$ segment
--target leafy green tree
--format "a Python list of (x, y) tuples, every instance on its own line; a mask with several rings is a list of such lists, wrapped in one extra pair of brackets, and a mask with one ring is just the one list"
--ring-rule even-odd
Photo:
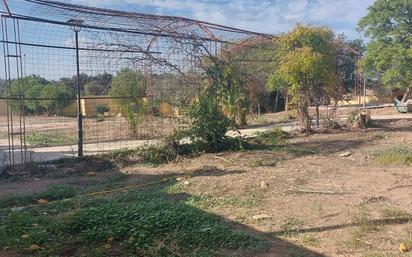
[(84, 85), (84, 94), (87, 95), (94, 95), (94, 96), (98, 95), (102, 95), (105, 89), (105, 86), (95, 81), (91, 81)]
[(48, 100), (41, 100), (40, 103), (41, 106), (45, 111), (48, 115), (55, 114), (60, 115), (62, 112), (64, 107), (68, 106), (71, 102), (70, 98), (72, 97), (71, 90), (61, 83), (59, 84), (51, 84), (43, 86), (40, 93), (40, 97)]
[(272, 40), (263, 38), (255, 38), (253, 37), (248, 40), (240, 42), (240, 44), (233, 45), (231, 44), (225, 46), (222, 54), (225, 59), (234, 66), (235, 66), (237, 71), (242, 77), (248, 92), (248, 98), (250, 113), (255, 110), (259, 113), (262, 108), (268, 110), (269, 100), (269, 94), (268, 89), (273, 90), (266, 87), (269, 76), (271, 75), (277, 64), (277, 56), (276, 45)]
[[(285, 109), (287, 113), (288, 111), (288, 104), (287, 97), (288, 99), (287, 93), (288, 85), (287, 83), (278, 72), (273, 72), (268, 78), (267, 83), (266, 85), (269, 90), (274, 91), (276, 92), (275, 97), (274, 109), (275, 113), (278, 107), (279, 97), (281, 93), (284, 97), (285, 95)], [(276, 67), (272, 70), (278, 70), (278, 66), (274, 66)]]
[(143, 75), (139, 71), (135, 71), (130, 69), (123, 69), (113, 78), (109, 94), (113, 97), (116, 97), (115, 101), (119, 104), (121, 108), (121, 112), (122, 116), (126, 118), (127, 121), (132, 134), (137, 137), (138, 127), (140, 122), (146, 114), (148, 109), (148, 102), (143, 99), (146, 95), (146, 84)]
[[(188, 70), (183, 77), (175, 73), (165, 73), (155, 74), (157, 73), (151, 75), (151, 86), (153, 97), (153, 99), (159, 102), (166, 102), (170, 104), (175, 107), (184, 108), (190, 105), (193, 99), (196, 98), (201, 90), (202, 85), (199, 83), (190, 83), (195, 80), (192, 74)], [(197, 73), (196, 76), (200, 76)]]
[(100, 85), (104, 88), (103, 93), (110, 85), (112, 81), (113, 77), (113, 75), (106, 72), (104, 72), (104, 73), (96, 75), (96, 76), (92, 78), (92, 82), (93, 81)]
[(187, 132), (192, 142), (196, 144), (200, 144), (203, 149), (207, 152), (215, 152), (223, 148), (226, 139), (225, 135), (228, 129), (230, 122), (227, 117), (223, 114), (217, 101), (214, 95), (204, 94), (187, 109), (187, 114), (191, 122), (191, 125)]
[(135, 101), (135, 99), (141, 98), (146, 96), (146, 85), (145, 80), (141, 72), (128, 69), (124, 69), (119, 71), (117, 75), (113, 78), (110, 90), (110, 96), (123, 98), (134, 98), (132, 99), (118, 99), (118, 102), (122, 105), (126, 105), (130, 103)]
[(362, 40), (360, 39), (351, 40), (347, 40), (345, 36), (341, 35), (338, 40), (349, 47), (353, 49), (359, 53), (358, 55), (344, 48), (346, 47), (339, 47), (338, 52), (337, 64), (338, 74), (341, 80), (344, 92), (347, 93), (351, 92), (355, 89), (357, 72), (357, 62), (361, 57), (365, 50), (365, 46)]
[[(65, 78), (61, 78), (59, 82), (61, 82), (64, 84), (74, 92), (76, 92), (77, 88), (77, 75), (73, 75), (72, 77)], [(84, 87), (88, 82), (92, 81), (92, 77), (85, 73), (80, 73), (79, 79), (80, 85), (80, 87), (83, 92), (84, 88)]]
[[(14, 79), (11, 83), (9, 92), (5, 92), (8, 96), (15, 97), (21, 95), (30, 98), (38, 98), (42, 87), (51, 82), (49, 82), (38, 76), (34, 75), (30, 75), (23, 78), (19, 80)], [(29, 100), (24, 102), (24, 111), (30, 113), (37, 113), (41, 111), (41, 107), (38, 100)], [(18, 110), (20, 107), (18, 100), (12, 100), (11, 102), (13, 110)]]
[(43, 111), (43, 109), (40, 103), (41, 103), (41, 101), (37, 99), (41, 97), (40, 96), (42, 90), (45, 85), (37, 84), (33, 84), (31, 85), (27, 85), (26, 84), (27, 88), (25, 91), (25, 96), (31, 98), (31, 100), (29, 100), (25, 101), (25, 107), (27, 112), (35, 114), (41, 114)]
[(368, 76), (378, 80), (384, 85), (389, 88), (399, 88), (408, 89), (402, 101), (406, 101), (412, 86), (412, 1), (408, 0), (376, 0), (373, 5), (369, 7), (367, 15), (360, 20), (359, 25), (359, 30), (364, 31), (365, 35), (370, 38), (365, 56), (361, 65)]
[[(106, 91), (110, 86), (113, 76), (113, 75), (105, 72), (94, 76), (90, 76), (85, 73), (80, 73), (80, 79), (79, 77), (80, 85), (83, 94), (90, 95), (99, 95), (106, 94)], [(60, 81), (70, 88), (74, 93), (77, 89), (77, 76), (75, 75), (71, 77), (60, 78)]]
[(206, 71), (206, 76), (204, 81), (207, 93), (216, 99), (221, 106), (223, 111), (232, 122), (233, 125), (245, 125), (250, 102), (248, 97), (249, 93), (247, 86), (241, 72), (231, 63), (222, 60), (212, 59)]
[(297, 25), (293, 31), (281, 35), (277, 42), (280, 52), (280, 62), (275, 72), (270, 79), (274, 87), (281, 89), (290, 95), (292, 103), (296, 105), (300, 118), (300, 126), (302, 131), (309, 132), (311, 128), (311, 121), (308, 109), (312, 102), (319, 103), (322, 98), (337, 90), (336, 75), (336, 46), (333, 33), (329, 28), (325, 27), (309, 26)]
[[(24, 101), (23, 107), (25, 112), (32, 114), (60, 114), (64, 107), (70, 104), (70, 98), (73, 97), (72, 90), (62, 83), (55, 84), (37, 75), (31, 75), (25, 77), (20, 80), (12, 80), (10, 91), (11, 96), (23, 95), (25, 97), (31, 99)], [(18, 100), (12, 100), (12, 107), (16, 110), (20, 108)]]

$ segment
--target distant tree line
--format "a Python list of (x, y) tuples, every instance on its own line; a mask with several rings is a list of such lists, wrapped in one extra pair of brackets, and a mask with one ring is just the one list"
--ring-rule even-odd
[[(29, 75), (19, 80), (15, 79), (11, 81), (10, 90), (6, 90), (6, 80), (0, 80), (0, 94), (4, 96), (9, 96), (13, 98), (11, 102), (12, 106), (16, 110), (20, 108), (20, 104), (16, 98), (23, 95), (25, 99), (23, 109), (27, 114), (46, 115), (61, 115), (65, 107), (71, 104), (76, 95), (77, 85), (77, 77), (75, 76), (68, 78), (62, 78), (57, 81), (44, 78), (37, 75)], [(105, 73), (94, 76), (90, 76), (84, 73), (80, 74), (80, 84), (83, 95), (101, 95), (105, 94), (105, 90), (110, 86), (113, 75)]]
[(13, 80), (11, 83), (9, 92), (3, 92), (3, 94), (12, 97), (11, 103), (13, 108), (16, 110), (20, 108), (19, 100), (13, 99), (22, 96), (27, 98), (24, 102), (24, 111), (29, 114), (45, 114), (50, 115), (57, 114), (61, 114), (64, 108), (70, 104), (70, 98), (74, 97), (74, 92), (62, 82), (49, 81), (37, 75), (31, 75), (19, 80)]
[[(112, 78), (113, 80), (113, 75), (105, 72), (106, 73), (99, 74), (95, 76), (91, 76), (85, 73), (81, 73), (79, 77), (80, 84), (82, 95), (95, 95), (95, 96), (108, 94), (108, 91), (111, 84)], [(77, 90), (77, 76), (68, 77), (62, 78), (60, 80), (63, 84), (75, 91)]]
[[(124, 112), (128, 111), (130, 117), (130, 109), (135, 113), (139, 108), (137, 102), (150, 95), (152, 100), (157, 103), (166, 102), (174, 106), (187, 106), (192, 98), (199, 93), (199, 85), (186, 85), (184, 80), (179, 75), (170, 73), (160, 74), (152, 74), (148, 78), (140, 71), (126, 68), (119, 71), (114, 75), (107, 73), (99, 74), (95, 76), (91, 76), (85, 73), (81, 73), (79, 79), (82, 96), (107, 96), (116, 97), (115, 102), (122, 106)], [(25, 97), (24, 106), (24, 110), (27, 114), (42, 115), (61, 115), (65, 107), (69, 106), (74, 100), (76, 96), (77, 86), (77, 76), (68, 77), (64, 77), (58, 80), (51, 80), (35, 75), (31, 75), (19, 80), (15, 79), (11, 81), (10, 90), (6, 90), (6, 80), (0, 80), (0, 95), (5, 96), (17, 97), (21, 95)], [(14, 99), (12, 103), (13, 108), (17, 110), (20, 106), (18, 100)]]

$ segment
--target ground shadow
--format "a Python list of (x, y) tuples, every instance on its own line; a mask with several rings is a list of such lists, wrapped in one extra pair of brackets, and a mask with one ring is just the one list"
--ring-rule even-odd
[[(318, 227), (307, 228), (295, 229), (284, 231), (280, 231), (272, 233), (271, 234), (275, 236), (278, 236), (284, 234), (285, 232), (290, 233), (305, 233), (318, 232), (322, 232), (340, 229), (351, 227), (356, 227), (361, 226), (365, 224), (365, 222), (351, 222), (353, 223), (348, 223), (332, 225), (328, 226)], [(393, 225), (397, 225), (406, 224), (412, 221), (412, 217), (410, 216), (406, 216), (404, 217), (388, 218), (367, 220), (367, 224), (378, 226)]]
[[(333, 154), (347, 150), (352, 149), (357, 149), (361, 147), (366, 144), (370, 144), (377, 140), (381, 140), (383, 138), (378, 135), (373, 135), (369, 137), (365, 137), (354, 139), (349, 139), (345, 138), (341, 139), (325, 139), (323, 138), (318, 140), (314, 140), (303, 142), (293, 143), (289, 145), (305, 149), (311, 149), (316, 152), (321, 153), (329, 154)], [(364, 133), (367, 135), (367, 132)]]
[(406, 118), (404, 119), (397, 119), (381, 120), (375, 121), (376, 126), (388, 132), (412, 132), (411, 124), (412, 118)]
[[(267, 247), (257, 252), (245, 253), (241, 256), (259, 257), (285, 257), (296, 256), (319, 257), (325, 256), (289, 242), (275, 235), (277, 234), (258, 231), (246, 225), (240, 223), (205, 211), (190, 205), (186, 205), (187, 211), (199, 213), (197, 215), (206, 215), (209, 217), (213, 217), (221, 222), (229, 223), (232, 231), (246, 231), (250, 234), (267, 241)], [(95, 196), (99, 197), (112, 196), (115, 194), (121, 194), (125, 192), (131, 192), (135, 190), (149, 190), (153, 187), (157, 192), (161, 192), (158, 196), (166, 199), (174, 203), (179, 204), (192, 196), (186, 193), (166, 193), (164, 189), (178, 183), (175, 177), (185, 175), (181, 173), (165, 172), (165, 174), (149, 174), (141, 171), (137, 168), (135, 173), (126, 175), (126, 180), (109, 190), (103, 186), (99, 190), (104, 192)], [(190, 177), (203, 176), (221, 176), (232, 172), (236, 173), (240, 171), (227, 171), (219, 170), (213, 171), (209, 169), (206, 170), (200, 169), (189, 174)], [(119, 169), (113, 168), (103, 171), (98, 171), (97, 177), (90, 178), (86, 178), (94, 181), (101, 176), (101, 182), (104, 186), (103, 178), (111, 179), (106, 175), (110, 174), (114, 175), (118, 174), (123, 176)], [(67, 170), (78, 167), (76, 163), (68, 163), (59, 167)], [(0, 252), (0, 256), (9, 256), (13, 257), (22, 256), (26, 256), (20, 254)], [(85, 177), (79, 177), (79, 187), (86, 187), (90, 184), (84, 182)], [(66, 184), (67, 177), (55, 181), (56, 184)], [(11, 183), (23, 183), (27, 186), (27, 180), (23, 182), (16, 181)], [(69, 246), (65, 251), (71, 247), (75, 250), (78, 246)], [(233, 250), (223, 250), (229, 253)], [(84, 170), (78, 171), (83, 174)]]

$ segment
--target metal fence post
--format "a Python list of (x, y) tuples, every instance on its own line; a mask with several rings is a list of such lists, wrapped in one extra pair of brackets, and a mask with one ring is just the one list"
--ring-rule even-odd
[(78, 141), (78, 156), (81, 157), (83, 156), (83, 118), (81, 110), (81, 96), (80, 75), (79, 53), (79, 42), (78, 33), (81, 31), (82, 25), (84, 21), (81, 19), (75, 18), (77, 19), (70, 19), (67, 23), (71, 24), (71, 28), (75, 33), (76, 56), (77, 80), (77, 113)]

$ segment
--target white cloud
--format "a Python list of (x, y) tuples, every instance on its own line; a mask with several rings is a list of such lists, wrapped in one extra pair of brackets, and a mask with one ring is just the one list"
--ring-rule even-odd
[(356, 26), (357, 22), (366, 12), (367, 7), (375, 1), (373, 0), (264, 0), (260, 1), (242, 0), (200, 0), (196, 1), (190, 0), (120, 0), (77, 0), (72, 0), (70, 2), (91, 5), (95, 5), (133, 11), (145, 11), (149, 10), (158, 14), (183, 16), (229, 26), (261, 32), (272, 33), (277, 33), (286, 31), (292, 28), (296, 23), (325, 24), (330, 26), (338, 33), (345, 32), (350, 37), (357, 37)]

